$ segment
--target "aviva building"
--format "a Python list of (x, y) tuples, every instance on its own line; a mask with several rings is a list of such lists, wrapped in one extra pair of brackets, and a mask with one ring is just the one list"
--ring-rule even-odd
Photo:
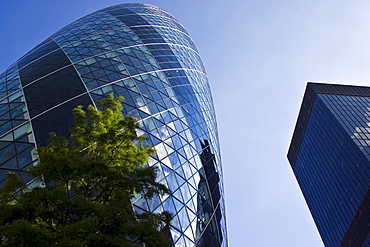
[(165, 210), (175, 215), (171, 225), (171, 240), (174, 246), (227, 246), (227, 242), (222, 174), (217, 128), (211, 94), (205, 70), (198, 52), (191, 38), (181, 24), (170, 14), (155, 6), (143, 4), (122, 4), (97, 11), (74, 22), (54, 34), (34, 48), (0, 75), (0, 181), (2, 185), (5, 172), (16, 172), (27, 182), (32, 182), (32, 178), (27, 176), (24, 171), (38, 162), (34, 153), (35, 147), (46, 143), (49, 132), (53, 131), (62, 136), (69, 136), (69, 130), (73, 125), (72, 109), (79, 105), (88, 105), (112, 92), (117, 96), (125, 96), (124, 113), (140, 117), (140, 133), (148, 136), (148, 141), (157, 151), (156, 157), (151, 158), (149, 165), (159, 167), (158, 180), (167, 185), (171, 192), (170, 196), (153, 198), (150, 202), (140, 197), (133, 201), (133, 207), (139, 211), (161, 212)]
[(370, 87), (366, 87), (318, 83), (308, 83), (306, 89), (288, 153), (288, 158), (292, 168), (324, 244), (327, 247), (370, 247)]

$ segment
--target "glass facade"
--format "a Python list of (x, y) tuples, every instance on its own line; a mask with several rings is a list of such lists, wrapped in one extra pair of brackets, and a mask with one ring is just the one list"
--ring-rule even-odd
[(370, 165), (370, 88), (338, 85), (308, 83), (306, 91), (288, 155), (293, 170), (325, 246), (370, 246), (369, 236), (370, 232)]
[(0, 183), (4, 183), (3, 178), (5, 173), (11, 171), (16, 172), (27, 182), (32, 182), (32, 178), (27, 176), (23, 171), (38, 162), (34, 152), (36, 145), (45, 145), (49, 132), (55, 131), (58, 135), (69, 136), (69, 130), (73, 125), (72, 109), (78, 105), (88, 105), (112, 92), (117, 96), (125, 96), (124, 113), (140, 117), (139, 133), (148, 136), (148, 141), (157, 151), (156, 156), (150, 159), (149, 165), (158, 167), (159, 172), (158, 180), (171, 190), (170, 196), (156, 197), (149, 201), (137, 197), (133, 202), (134, 208), (139, 212), (145, 211), (158, 212), (165, 210), (173, 214), (170, 238), (174, 246), (227, 246), (227, 241), (222, 174), (217, 128), (211, 94), (206, 74), (198, 52), (191, 38), (181, 24), (170, 14), (155, 6), (144, 4), (122, 4), (97, 11), (74, 22), (54, 34), (34, 48), (0, 75)]

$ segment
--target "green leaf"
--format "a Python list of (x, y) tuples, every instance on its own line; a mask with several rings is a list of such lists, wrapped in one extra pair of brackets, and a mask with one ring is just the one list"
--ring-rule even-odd
[[(55, 133), (51, 133), (48, 145), (37, 149), (40, 161), (38, 165), (29, 169), (30, 174), (40, 179), (40, 186), (28, 189), (18, 176), (12, 173), (7, 174), (7, 183), (0, 190), (0, 243), (5, 246), (14, 246), (14, 244), (36, 244), (32, 246), (69, 246), (165, 246), (169, 244), (163, 233), (168, 227), (171, 217), (169, 213), (156, 214), (152, 213), (136, 214), (131, 204), (131, 199), (138, 195), (148, 199), (156, 195), (170, 193), (167, 188), (156, 181), (157, 169), (147, 165), (149, 157), (156, 153), (153, 148), (143, 144), (145, 137), (137, 135), (138, 124), (136, 119), (122, 114), (122, 97), (114, 98), (112, 93), (102, 101), (97, 103), (98, 109), (90, 105), (85, 112), (83, 105), (74, 109), (75, 126), (72, 130), (70, 138), (58, 137)], [(17, 232), (25, 232), (21, 237)]]

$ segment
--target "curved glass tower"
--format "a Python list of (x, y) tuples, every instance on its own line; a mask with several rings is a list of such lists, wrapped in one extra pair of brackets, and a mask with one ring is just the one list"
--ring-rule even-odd
[(11, 171), (16, 172), (27, 182), (33, 181), (23, 171), (37, 162), (34, 153), (35, 146), (45, 144), (49, 133), (53, 131), (59, 135), (68, 136), (73, 123), (72, 109), (78, 105), (88, 105), (112, 92), (117, 96), (125, 96), (124, 113), (140, 117), (140, 133), (148, 136), (148, 141), (157, 151), (156, 157), (151, 158), (149, 165), (158, 167), (160, 172), (157, 178), (171, 190), (171, 195), (155, 198), (149, 201), (138, 197), (132, 204), (138, 212), (146, 211), (159, 212), (165, 210), (171, 212), (174, 216), (169, 237), (175, 246), (227, 246), (227, 242), (221, 164), (217, 130), (211, 94), (203, 64), (192, 40), (181, 24), (170, 14), (155, 6), (143, 4), (122, 4), (97, 11), (78, 20), (62, 29), (38, 45), (0, 75), (0, 182), (3, 183), (4, 173)]

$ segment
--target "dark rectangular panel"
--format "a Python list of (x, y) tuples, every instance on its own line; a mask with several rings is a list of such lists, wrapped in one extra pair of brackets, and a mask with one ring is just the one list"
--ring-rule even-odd
[(86, 106), (92, 103), (89, 96), (86, 94), (79, 97), (47, 112), (32, 120), (32, 125), (35, 130), (35, 134), (36, 142), (40, 145), (46, 145), (49, 137), (49, 132), (55, 132), (59, 136), (69, 137), (71, 128), (74, 127), (74, 118), (72, 113), (74, 108), (79, 105), (83, 105)]
[(69, 59), (54, 41), (51, 41), (46, 44), (40, 48), (33, 52), (25, 56), (23, 59), (18, 62), (19, 72), (21, 79), (22, 85), (25, 86), (32, 82), (57, 70), (71, 64)]
[(87, 91), (86, 90), (81, 80), (77, 74), (73, 66), (69, 66), (44, 78), (39, 80), (32, 84), (24, 88), (24, 92), (27, 102), (31, 118), (65, 101), (83, 93)]

